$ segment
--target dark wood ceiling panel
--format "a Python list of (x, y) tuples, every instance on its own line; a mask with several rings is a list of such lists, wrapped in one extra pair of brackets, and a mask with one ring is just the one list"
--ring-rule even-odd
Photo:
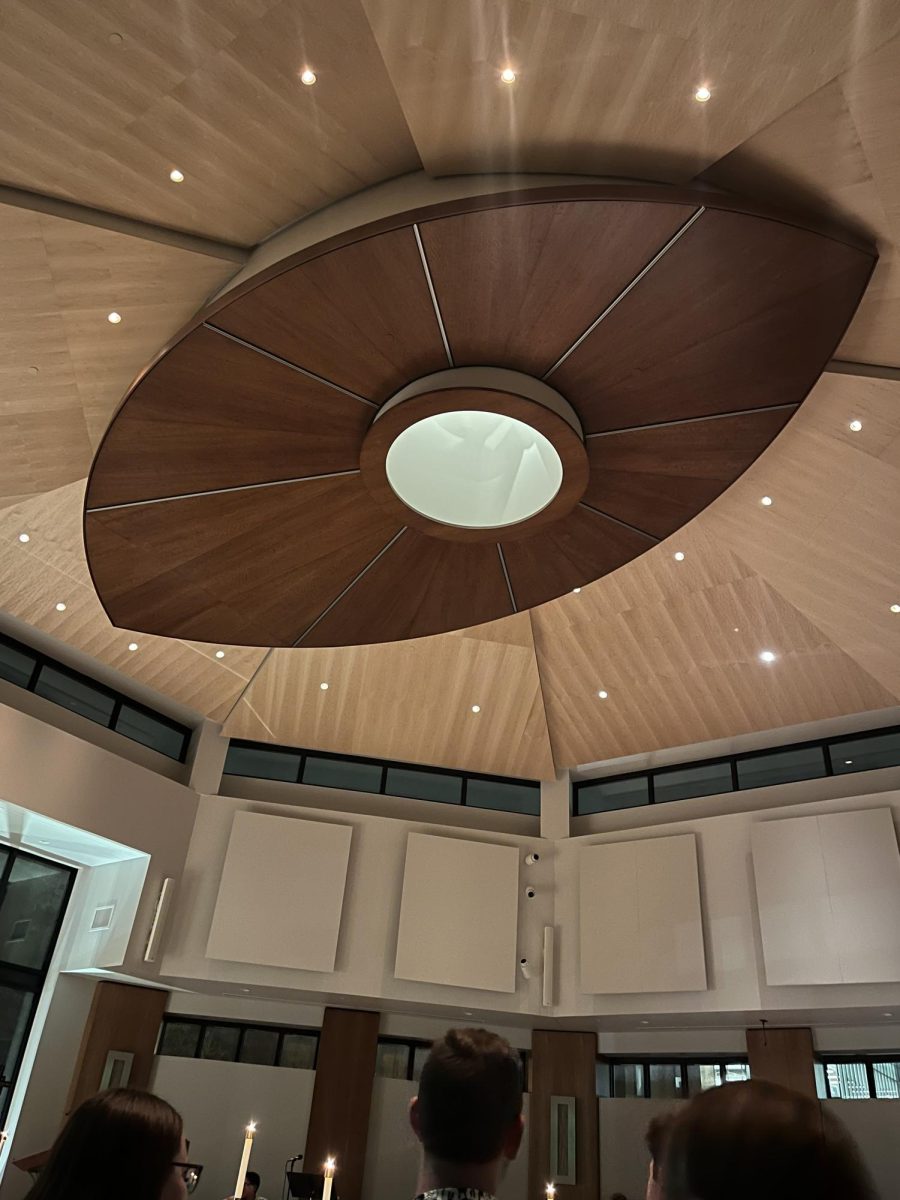
[(661, 538), (677, 530), (709, 504), (753, 462), (789, 420), (796, 409), (777, 409), (698, 421), (679, 425), (641, 429), (589, 438), (587, 444), (591, 473), (583, 499), (586, 504)]
[(839, 241), (780, 222), (709, 208), (549, 379), (580, 412), (586, 433), (644, 425), (662, 421), (799, 402), (819, 376), (853, 314), (874, 264), (870, 255)]
[(486, 210), (424, 222), (420, 230), (455, 365), (483, 364), (513, 368), (543, 375), (638, 274), (695, 210), (694, 206), (670, 203), (641, 203), (608, 200), (559, 203), (534, 203)]
[(656, 540), (632, 531), (580, 505), (564, 520), (531, 537), (503, 542), (502, 546), (517, 607), (521, 609), (534, 607), (610, 572), (651, 548)]
[(85, 542), (95, 586), (114, 625), (203, 641), (253, 645), (291, 644), (388, 543), (400, 528), (372, 502), (358, 475), (159, 503), (86, 514)]
[(358, 469), (360, 445), (374, 413), (370, 406), (202, 326), (178, 344), (140, 382), (118, 414), (93, 465), (87, 496), (88, 508), (270, 481)]
[(304, 647), (378, 643), (420, 637), (505, 617), (514, 612), (496, 544), (447, 542), (409, 528), (300, 644)]
[(283, 272), (225, 306), (211, 319), (211, 323), (354, 392), (380, 402), (410, 380), (448, 366), (413, 230), (404, 228), (362, 240)]

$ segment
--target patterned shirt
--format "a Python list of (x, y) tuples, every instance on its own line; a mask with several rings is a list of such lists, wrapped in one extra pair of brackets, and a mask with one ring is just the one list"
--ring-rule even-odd
[(459, 1189), (454, 1187), (444, 1187), (430, 1190), (417, 1196), (415, 1200), (494, 1200), (493, 1196), (476, 1188)]

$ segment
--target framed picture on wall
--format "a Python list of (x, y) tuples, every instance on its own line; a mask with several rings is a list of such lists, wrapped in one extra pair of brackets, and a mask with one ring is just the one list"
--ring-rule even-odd
[(109, 1051), (106, 1060), (100, 1083), (100, 1091), (128, 1086), (130, 1079), (133, 1061), (133, 1053), (121, 1051)]

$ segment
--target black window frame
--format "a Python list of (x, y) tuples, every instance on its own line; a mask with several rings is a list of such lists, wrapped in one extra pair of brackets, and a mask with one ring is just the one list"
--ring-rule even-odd
[[(131, 741), (144, 746), (169, 759), (181, 763), (185, 762), (193, 733), (193, 729), (156, 710), (133, 697), (93, 678), (86, 674), (0, 631), (0, 643), (26, 656), (34, 662), (28, 684), (23, 685), (0, 675), (0, 680), (40, 696), (37, 688), (42, 672), (46, 669), (53, 670), (113, 702), (109, 722), (96, 721), (84, 714), (76, 714), (103, 728), (108, 728)], [(181, 737), (180, 751), (177, 757), (128, 734), (117, 727), (123, 705), (159, 723)], [(58, 704), (47, 696), (40, 697), (68, 712), (76, 711), (67, 706)]]
[[(625, 772), (573, 781), (571, 785), (571, 812), (573, 817), (589, 815), (603, 815), (608, 812), (629, 811), (630, 807), (641, 808), (657, 803), (676, 804), (689, 799), (701, 799), (709, 795), (721, 795), (767, 787), (778, 786), (814, 779), (849, 776), (870, 770), (887, 769), (891, 767), (861, 767), (859, 771), (835, 771), (832, 758), (832, 747), (839, 747), (848, 741), (861, 742), (883, 736), (900, 734), (900, 724), (884, 727), (768, 747), (763, 749), (669, 764), (642, 771)], [(774, 781), (770, 783), (741, 787), (738, 778), (738, 763), (808, 749), (820, 749), (824, 771), (820, 774)], [(654, 782), (657, 777), (672, 771), (726, 764), (730, 766), (731, 786), (727, 792), (709, 793), (683, 797), (679, 800), (656, 800)], [(623, 782), (629, 780), (646, 780), (648, 792), (647, 804), (606, 809), (599, 812), (582, 812), (579, 799), (581, 791), (603, 784)]]
[[(723, 1067), (736, 1064), (749, 1066), (748, 1054), (726, 1054), (716, 1053), (699, 1055), (656, 1055), (598, 1054), (596, 1060), (597, 1068), (607, 1067), (608, 1071), (607, 1088), (609, 1099), (653, 1099), (651, 1081), (651, 1066), (674, 1066), (679, 1068), (682, 1082), (681, 1100), (693, 1094), (690, 1089), (688, 1068), (712, 1065)], [(614, 1069), (616, 1065), (640, 1067), (642, 1071), (642, 1095), (633, 1097), (616, 1097), (614, 1089)], [(664, 1099), (673, 1099), (669, 1095)]]
[[(195, 1060), (237, 1063), (244, 1065), (267, 1065), (263, 1064), (242, 1063), (241, 1056), (245, 1035), (248, 1030), (263, 1030), (279, 1033), (273, 1067), (281, 1069), (316, 1069), (321, 1035), (321, 1030), (307, 1027), (288, 1026), (262, 1021), (239, 1021), (231, 1019), (166, 1013), (163, 1017), (156, 1041), (155, 1054), (162, 1057), (190, 1058)], [(282, 1067), (281, 1061), (285, 1035), (297, 1035), (312, 1036), (316, 1040), (312, 1067), (306, 1068)], [(234, 1057), (225, 1059), (206, 1058), (202, 1052), (206, 1029), (210, 1027), (221, 1027), (236, 1028), (239, 1032), (235, 1047)], [(162, 1049), (166, 1028), (170, 1025), (185, 1025), (196, 1026), (199, 1031), (193, 1055), (168, 1055)]]
[[(852, 1053), (820, 1053), (815, 1056), (815, 1062), (822, 1066), (827, 1099), (844, 1100), (851, 1102), (858, 1100), (897, 1100), (897, 1097), (884, 1097), (877, 1094), (874, 1065), (886, 1063), (900, 1063), (900, 1052), (874, 1051)], [(865, 1070), (869, 1093), (867, 1097), (833, 1095), (827, 1069), (831, 1065), (862, 1065)]]
[[(419, 1049), (430, 1049), (433, 1044), (433, 1040), (427, 1040), (410, 1038), (394, 1035), (379, 1035), (377, 1041), (378, 1045), (404, 1045), (408, 1048), (406, 1081), (414, 1081), (415, 1059), (415, 1052)], [(523, 1092), (528, 1093), (530, 1089), (530, 1067), (531, 1051), (520, 1047), (517, 1051), (521, 1067), (523, 1087)], [(403, 1078), (394, 1076), (381, 1076), (376, 1074), (376, 1078)]]

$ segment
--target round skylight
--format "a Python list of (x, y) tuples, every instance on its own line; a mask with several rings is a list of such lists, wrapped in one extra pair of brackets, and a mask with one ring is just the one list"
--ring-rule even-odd
[(473, 529), (509, 526), (525, 520), (542, 511), (558, 494), (564, 474), (559, 454), (546, 436), (522, 421), (498, 413), (462, 410), (438, 414), (416, 422), (398, 435), (386, 455), (385, 468), (390, 487), (405, 504), (421, 515), (444, 524)]

